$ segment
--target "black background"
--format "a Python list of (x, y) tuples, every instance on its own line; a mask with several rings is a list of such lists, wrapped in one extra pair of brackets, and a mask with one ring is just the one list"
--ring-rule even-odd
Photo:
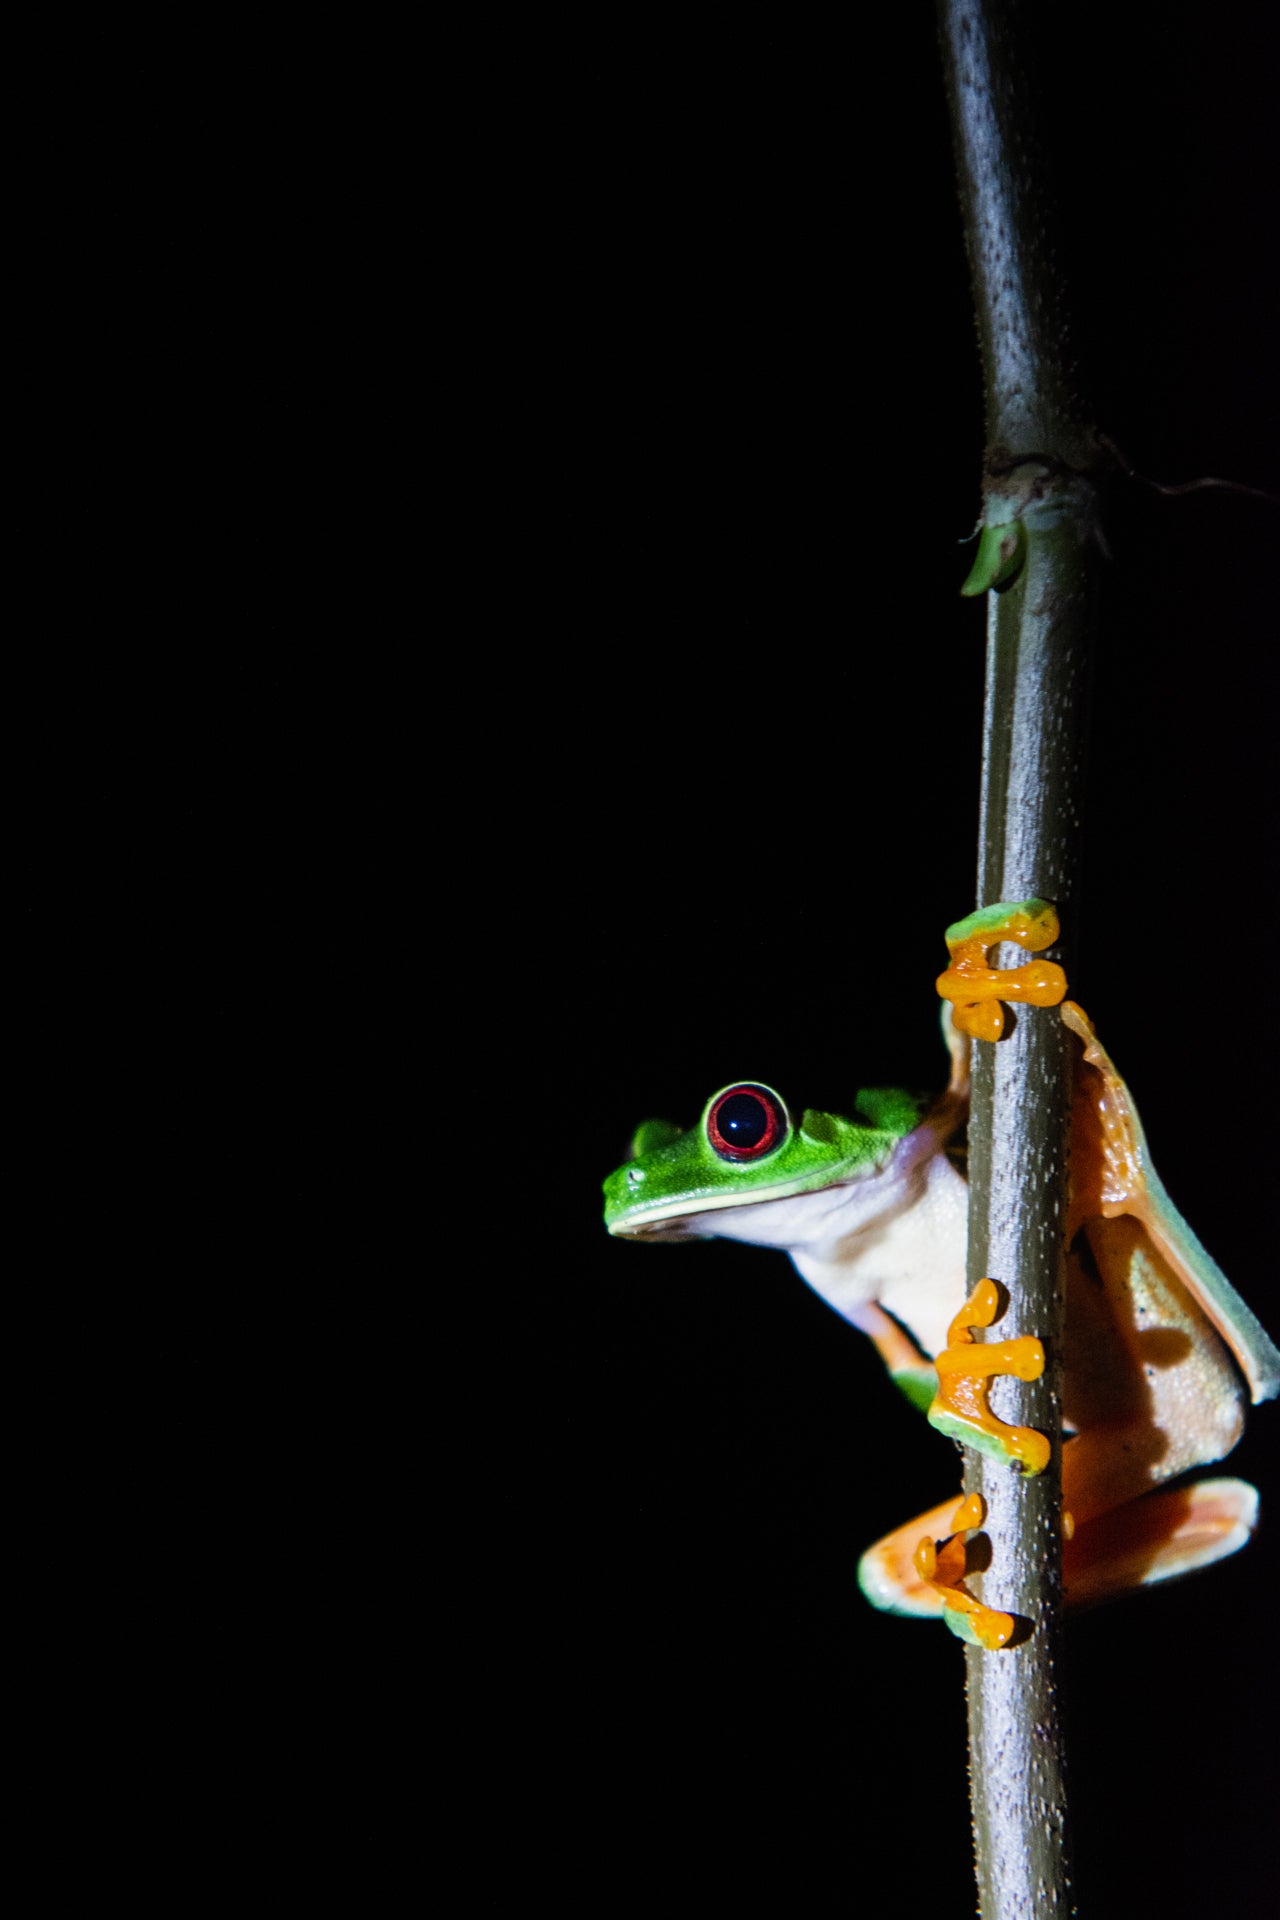
[[(368, 1898), (403, 1847), (426, 1849), (441, 1775), (470, 1837), (472, 1872), (608, 1911), (632, 1894), (971, 1911), (962, 1655), (949, 1634), (872, 1613), (853, 1585), (861, 1548), (956, 1484), (954, 1451), (904, 1407), (873, 1354), (772, 1255), (724, 1245), (648, 1250), (605, 1238), (598, 1189), (643, 1115), (691, 1121), (713, 1087), (758, 1076), (798, 1105), (841, 1109), (858, 1084), (941, 1082), (934, 993), (945, 925), (973, 904), (984, 610), (957, 597), (980, 504), (982, 393), (930, 10), (882, 9), (845, 27), (738, 9), (667, 24), (632, 15), (413, 50), (377, 40), (240, 49), (211, 85), (202, 54), (139, 48), (139, 101), (76, 188), (106, 258), (65, 376), (94, 395), (72, 482), (111, 510), (93, 581), (115, 634), (39, 714), (36, 750), (57, 767), (67, 722), (122, 717), (28, 914), (38, 1035), (51, 1058), (84, 1013), (71, 1139), (92, 1167), (46, 1237), (61, 1322), (47, 1420), (69, 1462), (57, 1507), (92, 1625), (75, 1616), (76, 1737), (193, 1858), (233, 1878), (246, 1835)], [(1137, 1094), (1160, 1171), (1196, 1230), (1273, 1331), (1274, 508), (1220, 491), (1173, 499), (1117, 486), (1097, 665), (1078, 993)], [(1072, 326), (1097, 419), (1143, 472), (1276, 485), (1273, 55), (1255, 8), (1081, 6), (1033, 14)], [(1259, 1912), (1274, 1795), (1275, 1409), (1261, 1410), (1231, 1465), (1264, 1488), (1264, 1535), (1227, 1567), (1070, 1625), (1066, 1689), (1081, 1911)], [(82, 1224), (97, 1237), (87, 1281), (68, 1248)]]
[[(836, 38), (777, 19), (655, 38), (614, 32), (555, 72), (509, 186), (517, 202), (497, 361), (514, 357), (514, 467), (484, 578), (517, 569), (516, 697), (531, 748), (482, 863), (517, 894), (494, 971), (516, 999), (505, 1086), (523, 1238), (491, 1253), (493, 1296), (529, 1353), (526, 1416), (509, 1464), (535, 1518), (503, 1601), (535, 1676), (525, 1754), (534, 1793), (554, 1781), (548, 1858), (563, 1864), (582, 1828), (606, 1837), (619, 1872), (706, 1897), (767, 1883), (805, 1912), (894, 1899), (970, 1911), (962, 1661), (951, 1637), (871, 1614), (852, 1585), (858, 1551), (952, 1482), (949, 1450), (900, 1407), (875, 1358), (772, 1255), (732, 1246), (644, 1249), (600, 1237), (595, 1188), (644, 1114), (693, 1121), (709, 1091), (738, 1076), (764, 1078), (801, 1104), (840, 1106), (857, 1082), (937, 1083), (942, 1067), (930, 990), (944, 923), (973, 897), (983, 612), (956, 598), (977, 503), (982, 406), (941, 89), (929, 19), (866, 22)], [(1271, 797), (1275, 510), (1221, 493), (1168, 500), (1135, 488), (1112, 501), (1106, 621), (1099, 645), (1079, 991), (1138, 1092), (1161, 1171), (1209, 1246), (1275, 1330), (1267, 946), (1274, 937), (1275, 810)], [(1042, 74), (1045, 142), (1055, 153), (1075, 334), (1100, 419), (1135, 464), (1162, 480), (1211, 473), (1275, 484), (1274, 292), (1262, 56), (1247, 15), (1168, 9), (1144, 26), (1088, 6), (1056, 19)], [(1260, 1910), (1273, 1793), (1272, 1531), (1227, 1569), (1071, 1625), (1067, 1700), (1082, 1912)], [(1259, 1413), (1236, 1460), (1276, 1498), (1274, 1409)]]

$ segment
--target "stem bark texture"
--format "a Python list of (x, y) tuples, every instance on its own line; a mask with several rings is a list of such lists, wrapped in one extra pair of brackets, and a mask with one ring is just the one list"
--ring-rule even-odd
[[(1073, 971), (1090, 643), (1097, 557), (1092, 483), (1093, 437), (1074, 390), (1031, 128), (1034, 111), (1012, 41), (1013, 7), (985, 0), (940, 0), (941, 36), (985, 378), (987, 439), (984, 520), (989, 527), (1022, 523), (1026, 559), (1012, 582), (988, 594), (986, 694), (977, 905), (1039, 897), (1055, 902), (1065, 937), (1052, 955)], [(1071, 1913), (1065, 1763), (1060, 1719), (1061, 1507), (1061, 1372), (1070, 1065), (1057, 1009), (1018, 1008), (999, 1043), (976, 1042), (970, 1141), (969, 1282), (989, 1275), (1009, 1290), (1010, 1308), (991, 1338), (1036, 1334), (1046, 1345), (1046, 1375), (1031, 1386), (999, 1382), (991, 1402), (1002, 1418), (1037, 1426), (1053, 1443), (1049, 1469), (1030, 1480), (976, 1454), (967, 1454), (966, 1485), (986, 1501), (991, 1565), (979, 1583), (982, 1599), (1026, 1622), (1023, 1637), (998, 1654), (967, 1648), (971, 1775), (976, 1859), (982, 1920), (1034, 1920)], [(1014, 965), (1026, 956), (1010, 946), (997, 962)]]

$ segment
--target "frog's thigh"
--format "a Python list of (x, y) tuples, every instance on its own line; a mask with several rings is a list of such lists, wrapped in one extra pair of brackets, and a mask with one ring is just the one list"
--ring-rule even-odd
[(1087, 1607), (1147, 1585), (1195, 1572), (1241, 1549), (1248, 1541), (1257, 1524), (1258, 1498), (1255, 1488), (1236, 1478), (1219, 1478), (1159, 1490), (1076, 1527), (1063, 1552), (1064, 1599), (1069, 1608)]
[(1230, 1355), (1208, 1320), (1136, 1219), (1092, 1219), (1075, 1243), (1068, 1266), (1064, 1414), (1077, 1435), (1064, 1447), (1064, 1503), (1078, 1521), (1119, 1505), (1196, 1466), (1222, 1458), (1238, 1441), (1244, 1418), (1242, 1384)]
[(1147, 1420), (1136, 1420), (1130, 1424), (1096, 1428), (1065, 1440), (1062, 1465), (1063, 1505), (1077, 1524), (1137, 1499), (1155, 1489), (1168, 1475), (1161, 1471), (1162, 1458), (1168, 1453), (1167, 1437)]
[[(1230, 1477), (1159, 1489), (1077, 1524), (1063, 1551), (1064, 1598), (1069, 1609), (1088, 1607), (1149, 1585), (1195, 1572), (1244, 1547), (1257, 1525), (1258, 1495), (1250, 1484)], [(859, 1584), (866, 1598), (880, 1610), (917, 1618), (939, 1618), (944, 1610), (940, 1593), (921, 1579), (914, 1562), (921, 1539), (940, 1540), (951, 1534), (958, 1498), (954, 1496), (902, 1526), (867, 1550), (858, 1567)]]

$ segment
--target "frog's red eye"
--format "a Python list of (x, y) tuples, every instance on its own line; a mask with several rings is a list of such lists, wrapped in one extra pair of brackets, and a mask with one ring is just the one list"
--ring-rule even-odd
[(789, 1131), (786, 1110), (778, 1097), (769, 1089), (759, 1084), (739, 1084), (727, 1089), (717, 1097), (708, 1114), (706, 1125), (709, 1143), (721, 1157), (736, 1161), (759, 1158), (777, 1147)]

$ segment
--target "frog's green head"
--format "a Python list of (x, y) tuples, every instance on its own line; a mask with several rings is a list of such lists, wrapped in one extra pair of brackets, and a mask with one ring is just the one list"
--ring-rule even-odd
[(632, 1143), (631, 1158), (604, 1181), (606, 1227), (612, 1234), (630, 1237), (706, 1237), (715, 1227), (699, 1226), (697, 1217), (716, 1210), (780, 1199), (841, 1184), (878, 1171), (889, 1160), (897, 1143), (918, 1125), (928, 1102), (896, 1089), (868, 1089), (857, 1096), (858, 1121), (807, 1109), (797, 1124), (780, 1095), (762, 1083), (734, 1083), (711, 1097), (696, 1128), (686, 1132), (663, 1121), (648, 1121), (639, 1128)]

